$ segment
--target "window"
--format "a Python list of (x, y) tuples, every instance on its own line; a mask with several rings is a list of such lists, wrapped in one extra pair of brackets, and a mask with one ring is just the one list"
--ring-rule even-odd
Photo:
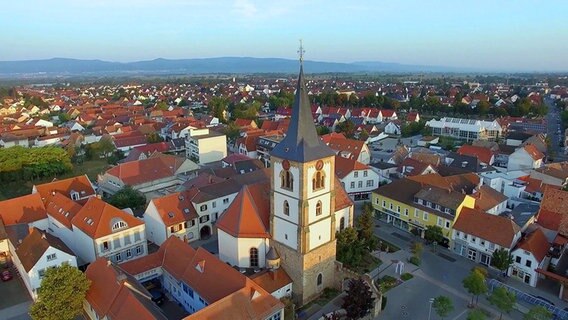
[(201, 216), (199, 219), (200, 224), (201, 223), (205, 223), (208, 222), (210, 217), (208, 216), (210, 215), (203, 215), (205, 216)]
[(126, 259), (130, 259), (132, 256), (132, 254), (131, 249), (127, 249), (126, 252)]
[(111, 229), (112, 229), (113, 232), (122, 229), (127, 228), (128, 226), (124, 221), (120, 220), (115, 222), (114, 222)]
[(425, 212), (423, 214), (423, 220), (426, 220), (424, 221), (428, 220), (428, 214), (429, 213)]
[(207, 210), (207, 205), (205, 204), (200, 206), (200, 211), (202, 212)]
[(373, 187), (374, 183), (374, 181), (372, 180), (367, 180), (366, 186), (369, 187)]
[(340, 219), (340, 231), (344, 229), (345, 227), (345, 219), (346, 218), (342, 217)]
[(390, 203), (389, 206), (390, 210), (393, 210), (393, 203)]
[(288, 235), (287, 234), (283, 235), (285, 236), (285, 240), (288, 240)]
[(358, 188), (362, 188), (363, 184), (363, 181), (358, 181)]
[(38, 274), (40, 280), (41, 279), (44, 277), (45, 273), (45, 269), (42, 269), (38, 270)]
[(79, 200), (79, 193), (77, 192), (71, 192), (71, 199), (76, 201)]
[(193, 219), (189, 221), (189, 227), (191, 227), (195, 226), (196, 222), (196, 219)]
[(491, 242), (489, 244), (489, 248), (490, 250), (494, 250), (495, 248), (495, 244)]
[(250, 266), (251, 267), (258, 267), (259, 265), (259, 260), (258, 249), (256, 248), (252, 248), (249, 250)]
[(317, 279), (317, 286), (321, 286), (323, 282), (323, 276), (320, 272), (320, 274), (318, 274)]
[(47, 261), (52, 261), (56, 259), (56, 253), (52, 253), (52, 254), (47, 255)]
[(137, 230), (134, 234), (134, 241), (136, 242), (141, 240), (140, 232), (138, 231)]
[(437, 225), (439, 226), (443, 226), (443, 219), (439, 217), (437, 219)]
[(316, 205), (316, 216), (318, 216), (322, 214), (322, 202), (320, 201), (318, 201)]
[(350, 186), (352, 189), (355, 188), (355, 182), (351, 182), (350, 185)]
[(115, 261), (117, 262), (121, 262), (122, 260), (122, 253), (119, 253), (115, 255)]
[(404, 213), (405, 216), (408, 216), (409, 214), (408, 208), (405, 208)]
[(519, 256), (516, 256), (515, 259), (516, 263), (519, 263), (520, 264), (522, 260), (523, 259)]
[(216, 208), (216, 203), (214, 200), (212, 203), (212, 208)]
[(460, 231), (456, 231), (456, 233), (455, 233), (457, 238), (459, 238), (461, 234)]
[(527, 259), (526, 263), (524, 264), (528, 267), (531, 267), (532, 263), (531, 261)]
[(113, 241), (113, 246), (116, 250), (116, 248), (120, 248), (121, 247), (120, 238), (114, 238)]
[(357, 178), (358, 178), (358, 171), (354, 171), (354, 177)]
[(283, 207), (284, 211), (283, 209), (285, 215), (289, 216), (290, 215), (289, 210), (289, 205), (288, 201), (285, 200), (283, 205), (284, 209)]
[(103, 251), (109, 250), (109, 243), (108, 241), (105, 241), (102, 243)]
[(445, 223), (445, 228), (448, 229), (450, 228), (451, 222), (448, 220), (446, 220)]
[(229, 202), (229, 198), (225, 198), (224, 200), (223, 198), (223, 204), (228, 204)]
[(318, 170), (314, 175), (312, 179), (312, 188), (313, 190), (317, 190), (323, 188), (324, 188), (325, 175), (324, 174), (321, 170)]
[(384, 199), (382, 202), (382, 207), (386, 208), (386, 202)]
[(420, 211), (417, 209), (415, 209), (414, 217), (417, 218), (419, 218), (420, 215)]
[(400, 213), (401, 211), (401, 210), (400, 206), (397, 206), (397, 212)]
[(368, 175), (368, 173), (366, 169), (364, 172), (363, 170), (363, 177), (367, 177)]
[(281, 177), (281, 187), (287, 189), (291, 191), (293, 190), (293, 177), (290, 171), (288, 170), (283, 170), (280, 175)]
[(130, 245), (131, 243), (130, 234), (126, 234), (124, 237), (125, 246), (126, 245)]
[(476, 243), (476, 238), (472, 236), (471, 239), (473, 243)]
[(137, 248), (136, 246), (136, 255), (140, 255), (143, 254), (143, 250), (142, 246), (138, 246)]

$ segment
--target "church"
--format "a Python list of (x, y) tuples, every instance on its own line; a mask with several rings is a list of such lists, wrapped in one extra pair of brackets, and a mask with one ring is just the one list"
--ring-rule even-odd
[(230, 206), (216, 223), (218, 233), (219, 259), (242, 270), (251, 269), (257, 271), (265, 268), (284, 271), (292, 281), (292, 296), (297, 305), (303, 305), (317, 297), (327, 287), (338, 287), (341, 279), (336, 273), (338, 269), (336, 261), (336, 232), (353, 225), (353, 204), (335, 175), (335, 152), (324, 143), (317, 134), (303, 72), (302, 58), (300, 61), (300, 69), (290, 123), (285, 138), (272, 150), (270, 159), (269, 180), (261, 183), (244, 186)]

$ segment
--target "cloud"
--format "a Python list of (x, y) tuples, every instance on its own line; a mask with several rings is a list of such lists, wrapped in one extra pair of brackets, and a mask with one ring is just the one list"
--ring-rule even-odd
[(256, 16), (259, 11), (257, 7), (252, 1), (248, 0), (235, 0), (233, 7), (234, 12), (239, 16), (246, 18), (252, 18)]

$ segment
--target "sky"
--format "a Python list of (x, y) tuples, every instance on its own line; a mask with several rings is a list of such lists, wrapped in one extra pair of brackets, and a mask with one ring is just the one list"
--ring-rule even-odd
[(0, 61), (42, 59), (57, 57), (125, 62), (163, 58), (175, 59), (237, 56), (260, 57), (297, 58), (298, 39), (303, 39), (306, 60), (342, 62), (377, 61), (409, 64), (517, 71), (568, 71), (568, 0), (479, 0), (475, 1), (449, 0), (352, 0), (348, 1), (320, 0), (42, 0), (14, 0), (3, 2), (0, 17)]

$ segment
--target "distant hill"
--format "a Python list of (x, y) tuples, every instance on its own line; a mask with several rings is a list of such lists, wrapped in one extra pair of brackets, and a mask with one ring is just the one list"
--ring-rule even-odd
[[(10, 61), (0, 61), (0, 74), (4, 75), (15, 74), (36, 74), (40, 73), (78, 75), (103, 73), (108, 74), (137, 73), (157, 73), (161, 74), (176, 73), (201, 74), (222, 73), (227, 74), (276, 73), (296, 73), (298, 69), (298, 61), (290, 59), (269, 58), (233, 57), (221, 57), (219, 58), (189, 59), (161, 59), (123, 63), (98, 60), (85, 60), (62, 58), (57, 58), (42, 60)], [(434, 66), (406, 65), (396, 63), (374, 62), (336, 63), (332, 62), (304, 61), (305, 71), (309, 73), (350, 73), (373, 72), (403, 73), (412, 72), (449, 72), (468, 71), (454, 68)]]

